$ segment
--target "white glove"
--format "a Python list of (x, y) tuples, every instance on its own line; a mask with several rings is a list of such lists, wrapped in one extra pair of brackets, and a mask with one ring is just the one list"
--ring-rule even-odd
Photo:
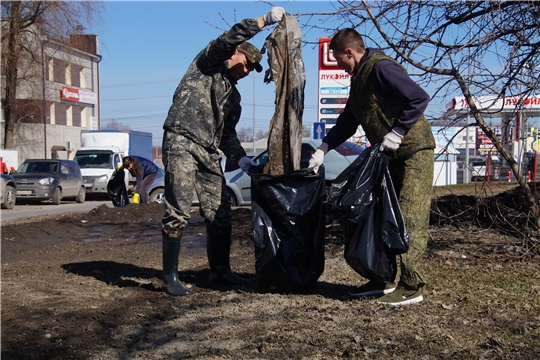
[(313, 153), (311, 158), (309, 161), (308, 168), (313, 168), (313, 172), (317, 174), (319, 167), (323, 164), (324, 158), (324, 156), (328, 150), (328, 144), (323, 142), (319, 148)]
[(247, 172), (250, 167), (253, 166), (257, 166), (257, 164), (250, 158), (246, 156), (244, 156), (239, 160), (238, 165), (244, 172)]
[(402, 141), (403, 137), (395, 131), (393, 130), (387, 134), (385, 135), (379, 148), (379, 151), (394, 151), (398, 149)]
[(264, 15), (265, 25), (271, 25), (281, 21), (284, 15), (285, 15), (285, 11), (284, 8), (280, 7), (274, 7), (270, 10)]

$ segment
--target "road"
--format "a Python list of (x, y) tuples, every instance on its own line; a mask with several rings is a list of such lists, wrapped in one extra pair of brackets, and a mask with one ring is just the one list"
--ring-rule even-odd
[(111, 200), (86, 200), (83, 204), (70, 201), (63, 202), (59, 205), (54, 205), (51, 203), (21, 204), (18, 203), (13, 209), (8, 210), (2, 209), (0, 212), (0, 218), (2, 223), (17, 219), (46, 215), (50, 215), (63, 213), (82, 212), (87, 212), (103, 204), (107, 204), (108, 206), (113, 207)]

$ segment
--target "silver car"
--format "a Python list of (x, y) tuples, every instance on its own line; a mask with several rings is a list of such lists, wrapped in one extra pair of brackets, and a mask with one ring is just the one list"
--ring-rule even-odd
[[(352, 142), (345, 142), (327, 153), (324, 158), (325, 178), (327, 186), (346, 168), (364, 151), (366, 147)], [(251, 205), (251, 177), (236, 166), (236, 170), (224, 172), (229, 197), (232, 206), (245, 205)], [(309, 139), (302, 142), (301, 157), (301, 168), (306, 168), (312, 155), (320, 145), (322, 141)], [(263, 167), (268, 160), (268, 153), (266, 149), (252, 159), (259, 166)], [(227, 164), (225, 168), (230, 168)]]
[[(152, 202), (163, 203), (164, 197), (164, 180), (165, 172), (163, 168), (159, 168), (158, 175), (150, 187), (149, 192), (149, 201)], [(220, 156), (220, 161), (223, 169), (225, 169), (225, 165), (226, 159), (224, 156)], [(195, 205), (199, 203), (198, 198), (194, 191), (193, 198), (193, 204)]]
[[(220, 159), (226, 182), (227, 190), (231, 206), (247, 205), (251, 205), (251, 177), (239, 168), (237, 164), (231, 164), (224, 155)], [(345, 142), (336, 148), (328, 152), (325, 156), (324, 162), (325, 172), (325, 179), (328, 185), (364, 151), (366, 147), (352, 142)], [(308, 140), (302, 141), (301, 160), (301, 168), (307, 167), (312, 155), (321, 144), (321, 140)], [(161, 172), (158, 176), (150, 188), (149, 197), (150, 201), (159, 202), (163, 202), (164, 190), (164, 171)], [(263, 167), (268, 160), (268, 151), (266, 150), (259, 153), (253, 157), (253, 161), (259, 166)], [(198, 204), (198, 199), (194, 192), (193, 204)]]
[(164, 178), (165, 172), (163, 168), (159, 168), (158, 171), (158, 175), (150, 187), (149, 192), (149, 201), (152, 202), (163, 203), (164, 197)]
[(78, 163), (72, 160), (58, 159), (26, 159), (16, 171), (9, 174), (14, 178), (16, 186), (16, 200), (46, 201), (51, 199), (54, 205), (59, 205), (62, 200), (69, 199), (75, 200), (78, 204), (85, 202), (86, 192)]
[(1, 207), (3, 209), (11, 209), (15, 206), (16, 200), (16, 186), (13, 177), (9, 175), (1, 174), (1, 185), (0, 189)]
[(488, 168), (489, 170), (489, 178), (492, 180), (500, 180), (500, 172), (501, 162), (497, 158), (493, 158), (488, 162), (486, 158), (479, 157), (469, 158), (469, 163), (470, 179), (473, 181), (480, 181), (487, 180), (488, 176)]

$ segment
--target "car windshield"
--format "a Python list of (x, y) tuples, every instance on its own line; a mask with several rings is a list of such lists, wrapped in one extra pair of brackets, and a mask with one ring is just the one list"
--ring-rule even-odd
[(486, 162), (482, 160), (478, 161), (475, 161), (471, 162), (471, 166), (485, 166), (486, 164)]
[[(334, 149), (338, 153), (343, 156), (357, 156), (363, 152), (366, 148), (365, 146), (352, 142), (346, 141)], [(311, 145), (304, 143), (302, 146), (302, 151), (301, 162), (308, 162), (315, 149), (313, 149)], [(263, 166), (267, 163), (268, 159), (268, 151), (266, 150), (260, 154), (253, 159), (255, 163), (259, 166)]]
[(58, 167), (58, 162), (24, 162), (17, 171), (17, 173), (24, 173), (28, 174), (29, 173), (57, 173)]
[(259, 166), (264, 166), (268, 161), (268, 151), (266, 150), (258, 156), (253, 159), (255, 163)]
[(109, 168), (110, 164), (110, 154), (83, 154), (75, 156), (74, 160), (78, 163), (80, 168)]
[(363, 152), (366, 148), (365, 146), (352, 142), (346, 141), (341, 144), (334, 149), (336, 151), (340, 154), (344, 156), (356, 156)]

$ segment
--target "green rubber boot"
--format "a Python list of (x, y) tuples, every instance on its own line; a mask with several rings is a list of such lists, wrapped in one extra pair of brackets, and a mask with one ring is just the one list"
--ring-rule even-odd
[(217, 282), (234, 284), (239, 285), (249, 284), (250, 281), (233, 273), (230, 267), (230, 251), (232, 234), (231, 233), (231, 228), (218, 228), (210, 226), (207, 226), (207, 254), (211, 273), (209, 279), (210, 282)]
[(181, 283), (178, 278), (178, 264), (182, 232), (180, 231), (178, 237), (170, 237), (164, 231), (162, 234), (163, 244), (162, 242), (163, 265), (163, 287), (169, 294), (177, 296), (186, 296), (190, 294), (190, 290)]

